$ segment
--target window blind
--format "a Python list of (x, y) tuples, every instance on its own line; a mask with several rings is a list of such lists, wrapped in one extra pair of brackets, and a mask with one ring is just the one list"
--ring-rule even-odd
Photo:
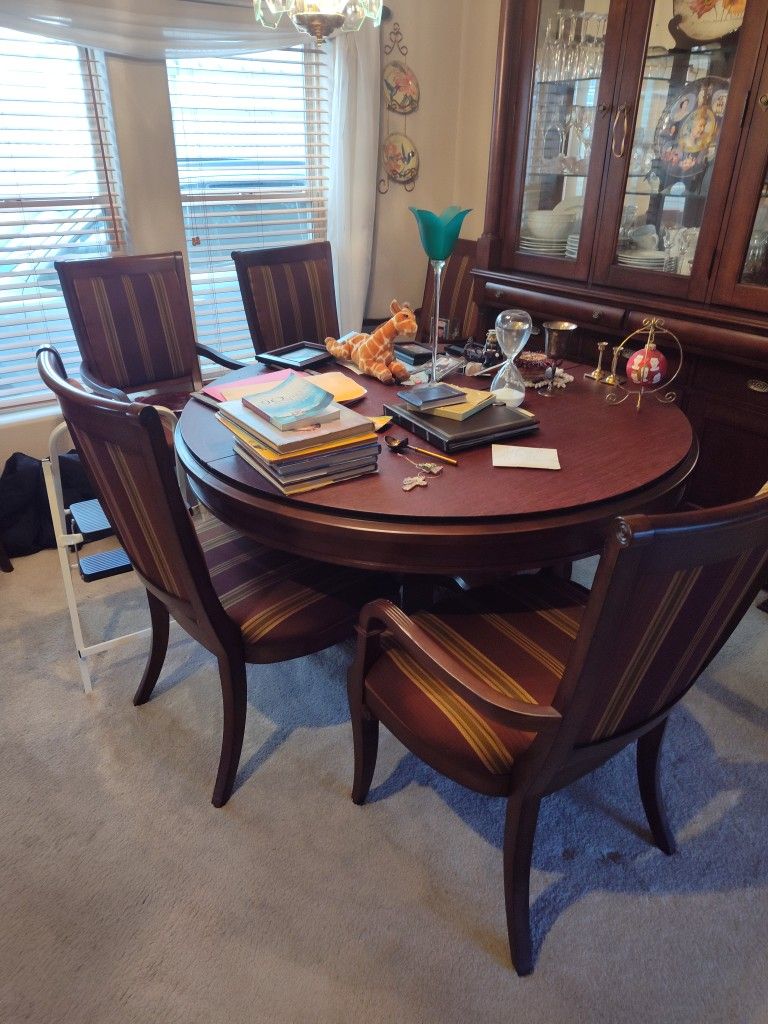
[(235, 358), (252, 358), (253, 351), (231, 254), (234, 249), (263, 248), (326, 238), (327, 218), (329, 127), (329, 96), (327, 58), (324, 50), (310, 45), (229, 57), (185, 58), (167, 60), (168, 76), (194, 309), (199, 341)]
[(80, 360), (53, 261), (57, 259), (103, 256), (124, 247), (125, 225), (103, 62), (94, 52), (73, 45), (0, 29), (0, 280), (0, 409), (51, 400), (35, 369), (35, 351), (41, 344), (52, 343), (60, 349), (68, 369), (76, 370)]

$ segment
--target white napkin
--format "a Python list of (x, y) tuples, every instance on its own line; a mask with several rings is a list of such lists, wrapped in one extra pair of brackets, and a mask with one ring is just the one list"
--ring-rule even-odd
[(559, 470), (560, 466), (557, 450), (550, 448), (534, 448), (492, 444), (492, 465), (496, 467)]

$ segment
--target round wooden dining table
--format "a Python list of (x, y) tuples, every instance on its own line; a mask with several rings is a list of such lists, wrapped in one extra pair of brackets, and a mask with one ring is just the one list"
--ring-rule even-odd
[[(383, 444), (377, 473), (295, 496), (285, 496), (233, 452), (232, 434), (217, 421), (214, 408), (191, 400), (183, 411), (176, 432), (176, 449), (196, 497), (217, 517), (267, 545), (331, 563), (404, 574), (443, 575), (515, 571), (565, 562), (600, 551), (609, 525), (617, 515), (672, 510), (680, 500), (697, 460), (698, 444), (686, 416), (675, 406), (647, 397), (638, 411), (632, 398), (617, 406), (606, 403), (607, 387), (584, 378), (585, 367), (569, 367), (575, 381), (548, 397), (529, 390), (524, 406), (540, 419), (539, 431), (504, 443), (557, 449), (561, 470), (492, 468), (490, 445), (456, 453), (457, 466), (448, 465), (424, 487), (403, 491), (403, 479), (418, 471)], [(381, 415), (383, 402), (393, 400), (397, 387), (358, 377), (369, 392), (354, 408), (369, 416)], [(232, 382), (256, 372), (252, 366), (220, 378), (215, 383)], [(408, 432), (392, 424), (388, 433), (400, 436)], [(430, 449), (429, 443), (410, 435), (411, 442)], [(427, 456), (409, 453), (418, 462)]]

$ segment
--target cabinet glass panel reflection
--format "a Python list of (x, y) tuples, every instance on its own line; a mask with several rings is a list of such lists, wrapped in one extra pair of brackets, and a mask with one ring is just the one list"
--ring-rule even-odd
[(634, 125), (615, 124), (611, 140), (614, 156), (622, 155), (628, 161), (628, 174), (615, 258), (619, 265), (683, 276), (690, 276), (727, 105), (732, 73), (738, 47), (744, 7), (724, 0), (656, 0), (644, 65), (641, 91)]
[(768, 171), (761, 190), (761, 195), (742, 269), (741, 283), (765, 286), (768, 285)]
[(578, 253), (582, 211), (590, 169), (598, 90), (603, 67), (605, 34), (612, 0), (588, 0), (587, 9), (575, 9), (565, 0), (542, 0), (539, 10), (536, 60), (519, 251), (532, 255), (547, 256), (575, 260)]

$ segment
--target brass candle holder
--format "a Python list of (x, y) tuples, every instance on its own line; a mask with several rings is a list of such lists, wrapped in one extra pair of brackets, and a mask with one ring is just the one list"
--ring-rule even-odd
[(612, 350), (613, 354), (610, 372), (601, 382), (609, 386), (620, 386), (624, 384), (627, 378), (616, 373), (619, 356), (623, 347), (624, 341), (618, 345), (614, 346)]
[[(613, 349), (614, 354), (611, 373), (604, 383), (615, 383), (616, 390), (606, 395), (606, 401), (610, 404), (620, 404), (631, 396), (636, 396), (636, 407), (639, 412), (644, 394), (654, 395), (658, 401), (664, 404), (670, 404), (676, 401), (677, 393), (668, 388), (679, 374), (682, 367), (683, 359), (682, 347), (676, 335), (664, 327), (664, 321), (656, 316), (644, 319), (641, 327), (634, 331)], [(663, 336), (666, 343), (676, 345), (679, 355), (679, 360), (673, 375), (665, 382), (661, 382), (656, 388), (638, 385), (636, 389), (624, 387), (626, 378), (620, 378), (613, 382), (609, 378), (615, 375), (615, 369), (620, 354), (624, 347), (634, 339), (645, 339), (642, 348), (638, 352), (644, 351), (648, 363), (655, 349), (658, 336)]]
[(599, 382), (604, 380), (608, 374), (602, 368), (602, 362), (605, 350), (608, 346), (608, 341), (601, 341), (597, 343), (598, 353), (598, 359), (596, 368), (593, 371), (584, 373), (584, 378), (589, 378)]

